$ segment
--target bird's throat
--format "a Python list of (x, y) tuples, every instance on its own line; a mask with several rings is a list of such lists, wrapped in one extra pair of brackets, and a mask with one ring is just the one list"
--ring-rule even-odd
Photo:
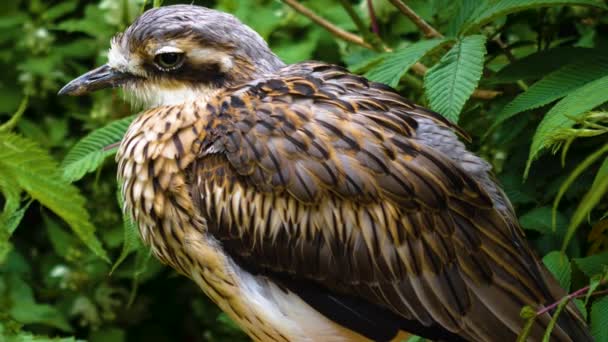
[(125, 89), (127, 100), (137, 108), (148, 109), (163, 106), (179, 105), (187, 102), (200, 101), (206, 102), (220, 90), (218, 88), (207, 85), (155, 83), (141, 82), (127, 86)]

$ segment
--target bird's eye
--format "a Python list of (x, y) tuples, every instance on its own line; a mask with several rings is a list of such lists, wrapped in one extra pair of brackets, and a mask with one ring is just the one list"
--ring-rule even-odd
[(171, 52), (169, 53), (162, 53), (155, 56), (155, 62), (160, 69), (167, 71), (176, 69), (182, 65), (185, 56), (181, 53)]

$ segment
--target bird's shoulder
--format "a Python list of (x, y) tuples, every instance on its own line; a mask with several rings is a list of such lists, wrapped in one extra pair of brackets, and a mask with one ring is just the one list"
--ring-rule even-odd
[[(491, 205), (488, 192), (475, 176), (486, 177), (490, 166), (466, 150), (457, 137), (458, 128), (439, 115), (405, 99), (389, 87), (350, 73), (345, 69), (338, 66), (317, 62), (306, 62), (292, 65), (248, 83), (224, 90), (208, 102), (205, 109), (211, 119), (207, 125), (207, 144), (201, 155), (220, 152), (225, 155), (232, 168), (261, 190), (287, 190), (291, 195), (304, 202), (313, 202), (329, 191), (340, 196), (368, 200), (384, 194), (393, 199), (409, 201), (413, 198), (434, 206), (451, 194), (459, 194), (480, 205)], [(413, 172), (420, 177), (405, 176)]]

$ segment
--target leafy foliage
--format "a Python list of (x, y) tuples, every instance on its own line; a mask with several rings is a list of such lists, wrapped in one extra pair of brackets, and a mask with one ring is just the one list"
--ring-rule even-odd
[(599, 51), (594, 55), (596, 59), (591, 58), (569, 64), (553, 72), (534, 84), (525, 92), (516, 97), (513, 101), (506, 105), (502, 112), (495, 119), (494, 126), (500, 125), (506, 120), (521, 112), (540, 107), (550, 103), (571, 93), (576, 89), (604, 75), (608, 75), (608, 57), (603, 56)]
[(442, 114), (453, 121), (457, 122), (461, 111), (465, 103), (472, 94), (478, 83), (483, 69), (485, 50), (485, 43), (486, 37), (482, 35), (472, 35), (459, 40), (426, 75), (425, 80), (425, 86), (427, 95), (432, 109)]
[[(605, 328), (608, 323), (608, 302), (605, 296), (608, 265), (608, 149), (608, 58), (608, 10), (602, 0), (411, 0), (406, 3), (438, 32), (430, 38), (387, 0), (372, 0), (373, 15), (366, 0), (301, 0), (303, 4), (340, 29), (364, 38), (366, 47), (341, 40), (282, 2), (271, 0), (197, 0), (193, 3), (231, 12), (259, 32), (286, 63), (315, 59), (343, 65), (374, 80), (388, 84), (413, 101), (434, 110), (462, 126), (474, 138), (470, 148), (490, 162), (513, 205), (530, 242), (565, 289), (586, 291), (574, 301), (589, 321), (596, 341), (608, 341)], [(75, 341), (79, 340), (120, 342), (130, 340), (247, 341), (245, 335), (200, 292), (196, 285), (157, 263), (140, 241), (136, 225), (123, 215), (112, 159), (117, 145), (135, 114), (116, 89), (81, 98), (57, 98), (56, 91), (70, 79), (106, 61), (109, 40), (149, 7), (193, 1), (167, 0), (18, 0), (0, 2), (0, 68), (0, 201), (0, 341)], [(523, 308), (522, 315), (529, 325), (536, 317), (536, 309)], [(348, 6), (363, 25), (357, 25), (344, 8)], [(525, 341), (525, 328), (519, 338)]]
[(22, 137), (12, 134), (0, 134), (0, 173), (1, 177), (15, 180), (16, 184), (34, 199), (39, 201), (66, 221), (73, 230), (92, 251), (100, 257), (109, 261), (108, 257), (100, 242), (94, 234), (95, 228), (90, 222), (90, 218), (84, 206), (85, 199), (81, 196), (77, 188), (62, 179), (58, 171), (58, 167), (51, 157), (32, 142)]
[(395, 88), (403, 76), (410, 68), (410, 67), (424, 56), (448, 41), (443, 39), (435, 39), (431, 40), (421, 41), (412, 45), (384, 55), (381, 62), (366, 73), (365, 76), (371, 80), (387, 84)]

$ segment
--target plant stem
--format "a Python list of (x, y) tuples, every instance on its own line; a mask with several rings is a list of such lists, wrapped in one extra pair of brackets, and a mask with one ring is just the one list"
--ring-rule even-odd
[[(567, 302), (573, 299), (583, 297), (585, 296), (587, 291), (589, 291), (590, 285), (588, 285), (584, 287), (573, 292), (565, 297), (554, 303), (548, 306), (542, 308), (536, 312), (536, 316), (539, 316), (544, 314), (554, 309), (566, 298)], [(600, 281), (600, 286), (605, 284), (608, 282), (605, 280)], [(595, 293), (599, 293), (603, 291), (599, 291)]]
[(358, 14), (353, 7), (349, 0), (340, 0), (341, 4), (357, 27), (359, 31), (363, 37), (365, 41), (370, 43), (376, 51), (383, 51), (384, 49), (383, 45), (379, 38), (371, 33), (368, 29), (366, 25)]
[(296, 0), (281, 0), (285, 3), (291, 7), (296, 11), (308, 18), (312, 21), (325, 29), (330, 33), (338, 38), (369, 49), (373, 49), (374, 48), (361, 37), (346, 31), (336, 26), (330, 22), (323, 18), (319, 16)]
[(420, 16), (401, 0), (389, 0), (398, 10), (412, 21), (424, 34), (428, 38), (443, 38), (443, 35), (440, 33), (430, 25)]
[(29, 101), (29, 96), (26, 95), (21, 102), (17, 110), (9, 120), (5, 123), (1, 125), (0, 126), (0, 133), (5, 133), (11, 131), (17, 124), (27, 108)]
[(375, 11), (373, 4), (373, 0), (367, 0), (367, 5), (371, 22), (373, 32), (378, 36), (380, 36), (380, 32)]

